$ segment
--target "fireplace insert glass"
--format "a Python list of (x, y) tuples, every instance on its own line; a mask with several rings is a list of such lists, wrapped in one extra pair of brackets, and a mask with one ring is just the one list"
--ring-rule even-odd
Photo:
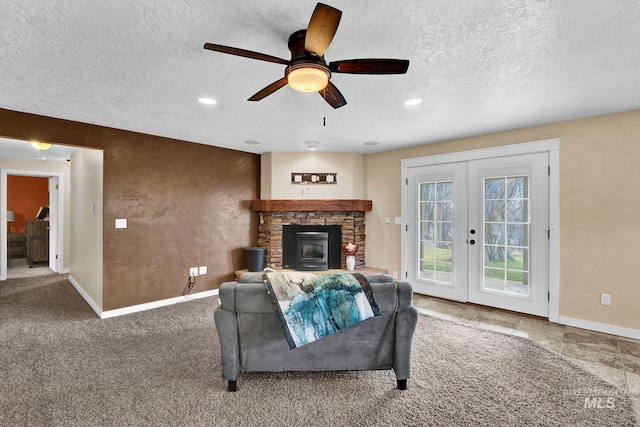
[(297, 232), (324, 232), (328, 233), (328, 269), (337, 269), (341, 268), (341, 255), (342, 229), (341, 225), (311, 225), (290, 224), (282, 226), (282, 268), (287, 269), (297, 269)]
[(325, 232), (296, 232), (296, 269), (303, 271), (320, 271), (328, 269), (328, 245), (329, 233)]

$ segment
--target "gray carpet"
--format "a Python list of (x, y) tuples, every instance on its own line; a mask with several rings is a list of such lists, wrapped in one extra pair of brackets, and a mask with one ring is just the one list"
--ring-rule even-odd
[[(396, 390), (393, 372), (276, 373), (240, 374), (237, 393), (226, 392), (226, 384), (220, 377), (219, 347), (213, 320), (214, 298), (207, 298), (112, 319), (99, 320), (63, 275), (0, 282), (0, 426), (155, 426), (294, 425), (345, 425), (496, 426), (551, 425), (566, 426), (635, 426), (630, 400), (614, 387), (526, 339), (476, 329), (420, 315), (413, 353), (413, 372), (406, 391)], [(612, 393), (615, 405), (610, 409), (584, 408), (585, 395), (607, 396)]]

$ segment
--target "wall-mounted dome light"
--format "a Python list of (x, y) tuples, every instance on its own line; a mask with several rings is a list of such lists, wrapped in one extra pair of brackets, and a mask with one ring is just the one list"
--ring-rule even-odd
[(49, 143), (45, 143), (33, 140), (34, 141), (30, 141), (30, 145), (36, 149), (40, 150), (41, 151), (45, 151), (51, 148), (52, 146), (53, 145)]

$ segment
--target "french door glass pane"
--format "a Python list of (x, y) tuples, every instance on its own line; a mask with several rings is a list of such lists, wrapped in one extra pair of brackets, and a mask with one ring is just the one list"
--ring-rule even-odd
[(448, 284), (452, 284), (452, 272), (453, 262), (452, 258), (453, 240), (453, 183), (449, 181), (434, 181), (419, 183), (419, 223), (420, 227), (419, 242), (418, 278), (436, 281)]
[(504, 176), (484, 179), (483, 211), (484, 227), (483, 251), (484, 255), (483, 270), (483, 289), (491, 291), (526, 296), (530, 296), (529, 277), (530, 255), (530, 219), (529, 176)]

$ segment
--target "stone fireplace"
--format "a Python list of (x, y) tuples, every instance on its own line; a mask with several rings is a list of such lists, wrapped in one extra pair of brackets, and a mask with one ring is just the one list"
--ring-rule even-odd
[[(356, 256), (356, 269), (365, 267), (365, 212), (372, 210), (372, 202), (368, 200), (345, 200), (341, 199), (331, 200), (252, 200), (251, 209), (259, 213), (258, 246), (266, 249), (266, 255), (265, 266), (274, 269), (283, 269), (283, 225), (329, 226), (341, 226), (341, 244), (352, 242), (358, 246), (358, 252)], [(346, 258), (344, 252), (340, 249), (340, 267), (344, 268)]]

